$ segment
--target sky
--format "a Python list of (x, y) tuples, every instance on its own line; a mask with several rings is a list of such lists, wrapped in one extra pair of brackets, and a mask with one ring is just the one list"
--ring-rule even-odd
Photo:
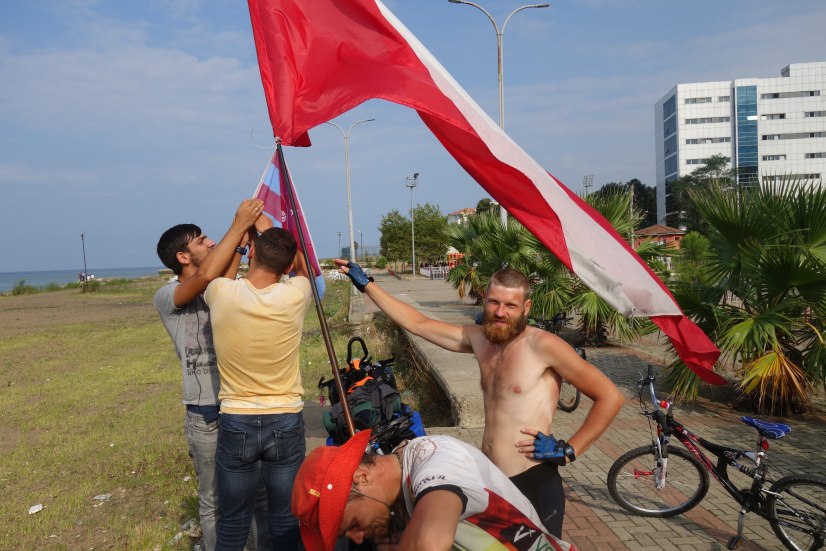
[[(159, 236), (167, 227), (184, 222), (197, 223), (212, 239), (222, 237), (242, 199), (252, 194), (271, 154), (273, 142), (246, 3), (239, 0), (36, 0), (0, 1), (0, 272), (83, 268), (83, 244), (90, 269), (161, 265), (154, 251)], [(575, 192), (581, 192), (584, 176), (593, 175), (593, 191), (607, 182), (637, 178), (650, 187), (655, 185), (654, 104), (677, 83), (775, 77), (790, 63), (826, 61), (826, 2), (789, 0), (784, 2), (627, 0), (554, 0), (550, 8), (522, 10), (509, 21), (504, 34), (505, 127), (509, 135), (544, 167)], [(444, 214), (474, 205), (487, 195), (440, 146), (413, 110), (373, 99), (333, 120), (346, 131), (360, 120), (375, 118), (351, 129), (349, 140), (354, 239), (366, 247), (378, 247), (380, 218), (395, 209), (407, 216), (411, 204), (437, 203)], [(494, 120), (498, 120), (496, 37), (493, 25), (479, 9), (442, 0), (385, 0), (389, 7)], [(319, 255), (332, 257), (349, 240), (343, 136), (335, 127), (323, 124), (310, 131), (313, 147), (284, 149)], [(525, 3), (514, 0), (478, 0), (501, 26), (507, 15)], [(415, 172), (420, 174), (414, 191), (404, 185)]]

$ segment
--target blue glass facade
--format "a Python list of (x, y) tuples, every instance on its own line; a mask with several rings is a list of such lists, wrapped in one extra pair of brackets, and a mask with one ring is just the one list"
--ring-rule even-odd
[(757, 182), (758, 158), (757, 97), (756, 92), (756, 86), (741, 86), (736, 88), (736, 113), (737, 135), (736, 164), (738, 172), (738, 180), (742, 183), (748, 184)]

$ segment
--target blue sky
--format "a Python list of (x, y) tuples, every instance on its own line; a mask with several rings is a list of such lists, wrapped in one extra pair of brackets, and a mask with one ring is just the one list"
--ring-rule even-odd
[[(161, 232), (175, 223), (195, 222), (215, 239), (223, 235), (240, 200), (253, 192), (269, 155), (272, 140), (245, 1), (235, 0), (147, 0), (140, 2), (77, 0), (4, 0), (0, 10), (0, 271), (82, 269), (81, 233), (85, 234), (89, 269), (157, 265), (154, 247)], [(555, 1), (550, 8), (524, 10), (511, 19), (504, 34), (506, 126), (508, 133), (545, 168), (577, 192), (585, 175), (594, 174), (594, 186), (636, 178), (654, 186), (653, 104), (677, 83), (752, 77), (776, 77), (786, 64), (826, 60), (826, 2), (672, 1)], [(412, 110), (373, 100), (335, 119), (345, 130), (359, 119), (376, 118), (355, 128), (349, 140), (354, 226), (365, 245), (378, 245), (380, 218), (394, 208), (407, 213), (411, 197), (404, 178), (421, 173), (412, 200), (439, 204), (444, 213), (471, 206), (486, 195), (441, 148)], [(387, 0), (387, 4), (494, 120), (498, 120), (495, 33), (488, 19), (476, 9), (439, 0)], [(322, 125), (310, 132), (314, 145), (308, 149), (287, 148), (286, 155), (321, 255), (336, 253), (339, 230), (347, 243), (347, 218), (343, 139), (335, 127)], [(500, 22), (523, 2), (512, 0), (479, 0)]]

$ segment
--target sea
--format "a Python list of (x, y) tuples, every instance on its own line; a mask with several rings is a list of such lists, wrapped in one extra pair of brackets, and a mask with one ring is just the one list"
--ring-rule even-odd
[[(78, 277), (82, 270), (53, 270), (46, 271), (0, 272), (0, 293), (5, 293), (11, 290), (21, 280), (25, 281), (25, 285), (37, 287), (45, 286), (54, 283), (60, 285), (79, 281)], [(164, 268), (160, 266), (152, 266), (148, 267), (89, 269), (88, 273), (98, 279), (117, 279), (121, 278), (130, 279), (151, 276), (159, 276), (159, 270)]]

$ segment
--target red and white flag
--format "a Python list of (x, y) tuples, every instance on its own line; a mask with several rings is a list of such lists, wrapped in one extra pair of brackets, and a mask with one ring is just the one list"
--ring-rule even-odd
[[(307, 249), (307, 254), (319, 294), (319, 298), (323, 298), (325, 287), (325, 282), (297, 193), (292, 183), (292, 178), (285, 163), (283, 173), (279, 160), (278, 150), (275, 151), (260, 180), (254, 196), (264, 202), (264, 211), (274, 218), (275, 224), (290, 232), (295, 238), (301, 250), (301, 244), (298, 232), (298, 223), (300, 223)], [(288, 185), (292, 189), (296, 204), (295, 211), (289, 208), (289, 198)], [(279, 186), (277, 192), (274, 184), (278, 178)]]
[(711, 370), (720, 352), (701, 330), (683, 314), (668, 289), (602, 216), (546, 171), (493, 122), (406, 27), (378, 0), (248, 0), (262, 80), (274, 134), (285, 145), (310, 146), (308, 130), (366, 101), (376, 97), (413, 108), (445, 148), (484, 189), (531, 232), (589, 287), (624, 315), (650, 317), (670, 339), (680, 357), (705, 381), (724, 385), (725, 380)]

